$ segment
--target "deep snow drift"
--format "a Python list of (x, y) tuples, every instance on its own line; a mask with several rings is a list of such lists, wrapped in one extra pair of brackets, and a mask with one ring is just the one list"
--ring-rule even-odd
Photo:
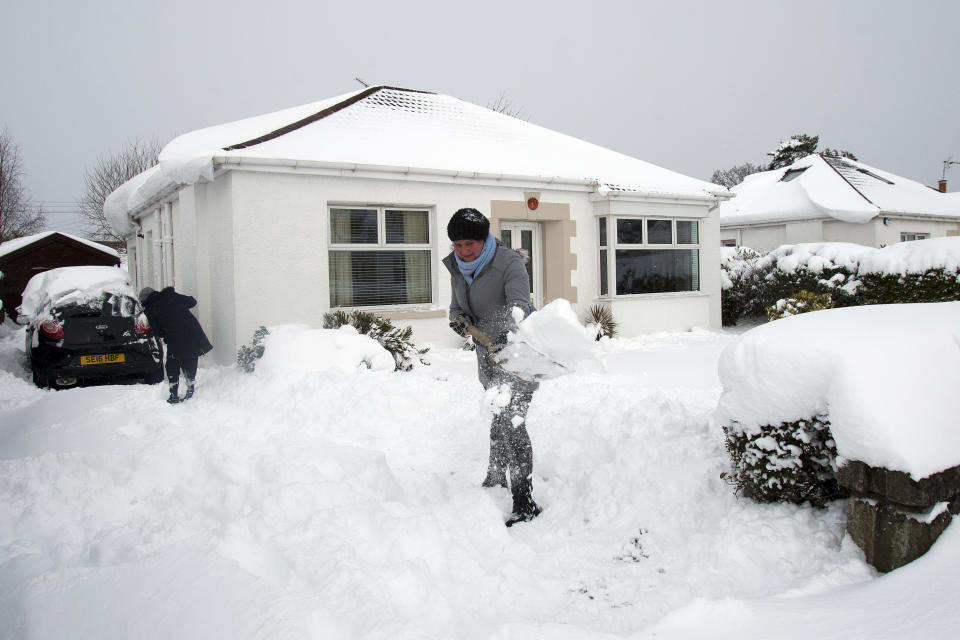
[(254, 374), (232, 367), (201, 367), (196, 398), (183, 405), (167, 406), (162, 386), (106, 386), (53, 392), (34, 389), (23, 367), (22, 332), (8, 323), (0, 341), (0, 638), (650, 638), (850, 638), (852, 631), (875, 638), (949, 637), (960, 623), (954, 584), (960, 565), (960, 529), (951, 526), (925, 558), (879, 578), (844, 534), (842, 504), (822, 511), (787, 505), (759, 505), (736, 498), (720, 477), (728, 462), (713, 414), (721, 391), (716, 364), (732, 333), (699, 331), (600, 341), (593, 349), (604, 371), (578, 372), (541, 383), (527, 417), (535, 458), (534, 494), (545, 511), (537, 520), (507, 530), (502, 524), (511, 504), (506, 490), (479, 488), (487, 458), (488, 405), (477, 379), (474, 353), (436, 349), (427, 354), (432, 364), (407, 373), (391, 372), (375, 346), (354, 333), (294, 327), (274, 328)]

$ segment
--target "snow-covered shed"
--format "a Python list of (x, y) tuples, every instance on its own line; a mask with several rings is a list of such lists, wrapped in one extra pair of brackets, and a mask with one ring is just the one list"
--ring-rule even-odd
[(797, 161), (790, 166), (751, 175), (731, 190), (737, 195), (718, 207), (722, 243), (726, 246), (745, 246), (760, 250), (771, 250), (781, 245), (811, 242), (850, 242), (878, 248), (903, 241), (960, 235), (960, 193), (943, 193), (922, 184), (850, 159), (812, 154)]
[(557, 298), (568, 299), (579, 313), (596, 303), (610, 306), (623, 334), (720, 326), (719, 226), (714, 208), (731, 193), (719, 187), (446, 95), (387, 87), (373, 87), (322, 101), (189, 133), (172, 140), (161, 152), (159, 164), (121, 186), (107, 200), (104, 211), (116, 230), (126, 237), (138, 286), (173, 286), (198, 298), (201, 321), (211, 336), (218, 362), (228, 362), (259, 326), (299, 322), (317, 326), (331, 308), (365, 308), (412, 327), (417, 343), (455, 344), (445, 318), (450, 298), (449, 276), (439, 261), (452, 249), (445, 231), (450, 216), (460, 207), (475, 207), (491, 218), (492, 231), (507, 244), (527, 251), (532, 295), (537, 307)]
[(110, 247), (66, 233), (55, 231), (47, 231), (0, 243), (0, 311), (0, 319), (6, 314), (15, 319), (17, 315), (16, 309), (21, 303), (21, 295), (28, 281), (38, 273), (59, 267), (92, 265), (103, 266), (120, 266), (120, 257), (116, 250)]

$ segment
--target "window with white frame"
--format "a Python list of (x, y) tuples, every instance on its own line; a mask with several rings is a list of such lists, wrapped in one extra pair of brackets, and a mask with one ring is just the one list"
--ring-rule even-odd
[(927, 233), (901, 233), (900, 238), (901, 242), (920, 240), (927, 239), (931, 236)]
[(429, 210), (386, 207), (331, 207), (330, 212), (329, 279), (331, 307), (352, 307), (427, 304), (432, 302), (430, 215)]
[(600, 295), (610, 295), (610, 282), (614, 283), (614, 295), (619, 296), (673, 292), (700, 291), (700, 271), (699, 267), (700, 239), (698, 221), (660, 217), (632, 217), (607, 216), (599, 218), (600, 262)]

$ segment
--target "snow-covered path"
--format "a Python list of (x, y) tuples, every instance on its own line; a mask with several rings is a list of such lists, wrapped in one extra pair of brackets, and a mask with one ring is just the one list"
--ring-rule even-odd
[(511, 504), (506, 490), (478, 488), (486, 466), (488, 419), (472, 353), (450, 350), (431, 352), (432, 366), (405, 373), (264, 366), (251, 375), (231, 368), (201, 368), (196, 399), (170, 407), (160, 386), (112, 386), (43, 393), (31, 387), (16, 355), (17, 336), (6, 334), (0, 355), (0, 527), (0, 638), (549, 638), (648, 637), (651, 627), (686, 610), (693, 620), (707, 604), (820, 593), (837, 586), (877, 583), (858, 550), (844, 538), (842, 506), (823, 511), (791, 506), (762, 506), (737, 499), (719, 475), (727, 468), (720, 430), (710, 420), (720, 392), (715, 365), (729, 333), (695, 332), (610, 341), (598, 349), (606, 374), (572, 375), (543, 383), (527, 416), (535, 455), (535, 496), (545, 510), (538, 520), (509, 529), (502, 525)]

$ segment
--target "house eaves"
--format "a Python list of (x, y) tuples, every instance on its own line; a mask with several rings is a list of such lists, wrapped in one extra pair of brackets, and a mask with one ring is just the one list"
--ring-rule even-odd
[(213, 159), (215, 169), (261, 170), (275, 172), (300, 172), (312, 174), (377, 179), (408, 179), (428, 182), (461, 183), (467, 182), (485, 185), (546, 188), (577, 191), (590, 193), (591, 201), (612, 200), (701, 204), (706, 203), (716, 203), (733, 196), (721, 194), (697, 196), (664, 192), (643, 192), (612, 188), (593, 179), (573, 178), (524, 174), (491, 173), (406, 166), (380, 165), (356, 163), (343, 163), (295, 159), (260, 158), (248, 156), (218, 156)]

